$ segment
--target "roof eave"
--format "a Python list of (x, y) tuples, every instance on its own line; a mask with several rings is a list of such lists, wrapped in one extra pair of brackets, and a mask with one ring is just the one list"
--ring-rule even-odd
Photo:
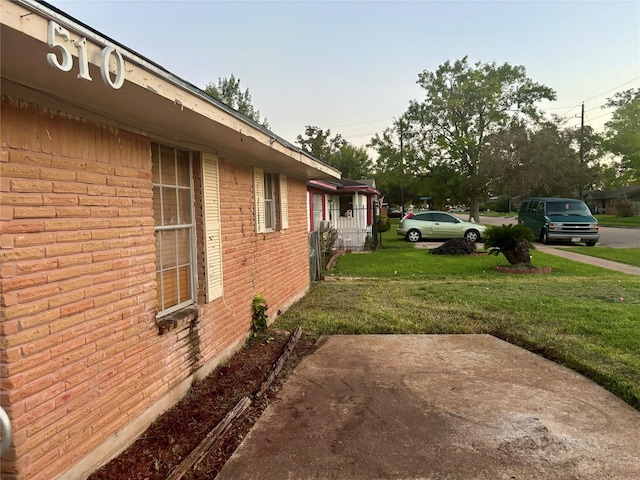
[[(202, 151), (223, 150), (251, 162), (259, 158), (275, 168), (279, 168), (290, 174), (312, 178), (340, 178), (340, 172), (214, 98), (151, 61), (46, 3), (32, 0), (19, 0), (3, 4), (2, 27), (2, 67), (3, 93), (27, 88), (37, 97), (50, 96), (60, 108), (67, 106), (79, 114), (101, 118), (105, 123), (151, 135), (156, 134), (178, 143), (200, 146)], [(69, 30), (73, 42), (86, 37), (89, 54), (89, 68), (93, 81), (86, 81), (76, 77), (77, 60), (74, 56), (74, 72), (63, 72), (47, 64), (46, 54), (55, 51), (47, 46), (47, 26), (50, 20)], [(100, 81), (100, 51), (106, 47), (117, 48), (126, 63), (126, 80), (121, 90), (113, 90)], [(5, 84), (14, 88), (4, 89)]]

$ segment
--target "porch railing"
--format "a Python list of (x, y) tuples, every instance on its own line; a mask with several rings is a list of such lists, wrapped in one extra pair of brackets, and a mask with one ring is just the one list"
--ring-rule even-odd
[(367, 225), (369, 210), (365, 207), (359, 207), (343, 211), (336, 209), (332, 209), (329, 213), (329, 223), (331, 227), (337, 230), (338, 236), (335, 247), (341, 250), (362, 250), (365, 246), (368, 237), (372, 237), (372, 225)]

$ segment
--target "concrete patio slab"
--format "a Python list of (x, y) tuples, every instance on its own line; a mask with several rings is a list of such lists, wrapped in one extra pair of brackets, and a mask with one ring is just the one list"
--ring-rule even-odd
[(326, 338), (320, 348), (300, 364), (218, 476), (218, 480), (264, 479), (540, 479), (640, 479), (640, 413), (605, 390), (575, 372), (488, 335), (379, 335), (371, 336), (335, 336)]

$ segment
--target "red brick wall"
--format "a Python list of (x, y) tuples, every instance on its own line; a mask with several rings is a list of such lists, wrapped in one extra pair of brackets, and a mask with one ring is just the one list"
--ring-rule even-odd
[[(308, 289), (305, 181), (288, 178), (290, 228), (286, 231), (256, 235), (254, 222), (251, 168), (227, 159), (220, 160), (220, 189), (223, 241), (224, 297), (205, 305), (203, 254), (198, 258), (200, 315), (197, 322), (159, 336), (155, 318), (155, 262), (149, 138), (57, 113), (24, 102), (3, 98), (0, 170), (0, 245), (1, 303), (0, 401), (11, 417), (14, 430), (14, 446), (1, 461), (2, 479), (53, 479), (79, 462), (89, 466), (105, 460), (106, 444), (119, 430), (135, 421), (148, 424), (159, 405), (177, 391), (200, 366), (205, 372), (245, 337), (251, 324), (251, 299), (258, 292), (268, 300), (271, 314), (283, 309)], [(119, 449), (134, 439), (130, 431), (117, 439)], [(196, 172), (196, 210), (200, 210), (198, 179)], [(195, 154), (194, 171), (198, 172), (199, 160)], [(202, 234), (199, 220), (199, 252)]]

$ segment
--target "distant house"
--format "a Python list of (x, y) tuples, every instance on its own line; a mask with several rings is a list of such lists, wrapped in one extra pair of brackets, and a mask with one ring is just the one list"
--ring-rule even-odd
[(307, 181), (337, 181), (340, 173), (149, 60), (51, 6), (31, 0), (1, 3), (1, 154), (0, 159), (1, 231), (0, 404), (10, 418), (14, 439), (0, 462), (2, 480), (81, 479), (126, 448), (158, 415), (175, 404), (198, 378), (202, 378), (241, 347), (251, 329), (253, 295), (262, 294), (269, 304), (269, 314), (284, 310), (305, 294), (309, 286)]
[(336, 248), (346, 250), (361, 250), (365, 247), (366, 239), (372, 235), (372, 226), (376, 215), (379, 210), (377, 201), (380, 193), (375, 187), (375, 181), (367, 179), (356, 181), (345, 179), (339, 179), (325, 180), (313, 179), (308, 182), (309, 220), (309, 231), (316, 231), (325, 223), (338, 231), (338, 237)]
[(631, 185), (612, 191), (608, 191), (592, 190), (585, 193), (583, 199), (594, 213), (603, 213), (614, 215), (618, 214), (620, 205), (626, 203), (631, 203), (635, 215), (640, 214), (640, 185)]

